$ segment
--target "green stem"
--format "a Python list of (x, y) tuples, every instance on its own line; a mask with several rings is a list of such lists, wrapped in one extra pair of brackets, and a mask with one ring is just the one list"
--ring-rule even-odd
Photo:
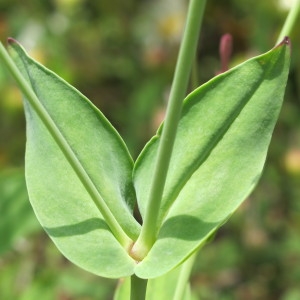
[(132, 250), (132, 256), (140, 260), (144, 258), (154, 243), (157, 237), (157, 233), (159, 229), (158, 218), (161, 202), (170, 160), (182, 107), (182, 102), (186, 94), (187, 87), (197, 47), (198, 38), (204, 11), (206, 0), (191, 0), (188, 11), (185, 29), (180, 49), (170, 94), (168, 106), (157, 155), (154, 174), (150, 190), (146, 213), (143, 222), (141, 233)]
[(84, 186), (90, 195), (95, 204), (101, 213), (112, 232), (123, 247), (129, 249), (132, 242), (130, 238), (126, 234), (104, 201), (90, 178), (77, 158), (70, 146), (65, 139), (58, 128), (55, 123), (39, 100), (34, 92), (22, 75), (12, 59), (8, 54), (3, 45), (0, 42), (0, 58), (6, 66), (17, 83), (22, 92), (42, 121), (62, 151)]
[(184, 299), (184, 295), (186, 291), (190, 275), (197, 255), (197, 251), (185, 261), (181, 266), (181, 268), (177, 283), (173, 300), (179, 300)]
[(280, 43), (283, 39), (284, 37), (289, 35), (293, 28), (297, 19), (298, 15), (300, 11), (300, 0), (296, 0), (291, 8), (280, 33), (277, 41), (276, 44)]
[(131, 278), (131, 283), (130, 296), (130, 300), (144, 300), (146, 297), (147, 284), (147, 280), (146, 279), (142, 279), (136, 276), (137, 275), (132, 275)]

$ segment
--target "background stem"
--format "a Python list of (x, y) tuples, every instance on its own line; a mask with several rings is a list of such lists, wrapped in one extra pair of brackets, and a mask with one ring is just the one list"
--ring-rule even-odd
[(156, 239), (159, 228), (158, 219), (159, 211), (170, 160), (182, 107), (182, 102), (186, 94), (189, 79), (197, 47), (198, 39), (205, 6), (207, 0), (191, 0), (188, 11), (185, 29), (180, 49), (169, 99), (169, 103), (167, 109), (166, 116), (160, 140), (153, 179), (151, 185), (147, 208), (140, 236), (133, 248), (132, 255), (138, 259), (142, 259), (148, 252), (154, 243)]
[(184, 299), (184, 295), (186, 291), (187, 286), (192, 269), (193, 266), (197, 255), (198, 251), (197, 251), (185, 261), (181, 266), (180, 275), (179, 275), (177, 283), (173, 300), (180, 300)]
[(289, 35), (293, 28), (297, 19), (300, 9), (300, 0), (296, 0), (291, 8), (280, 33), (277, 41), (276, 44), (280, 43), (283, 39), (284, 37)]

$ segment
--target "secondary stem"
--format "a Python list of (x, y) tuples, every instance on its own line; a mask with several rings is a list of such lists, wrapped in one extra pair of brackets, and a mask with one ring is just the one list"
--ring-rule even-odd
[(159, 211), (169, 165), (177, 129), (182, 107), (182, 102), (185, 97), (191, 70), (197, 47), (198, 38), (204, 11), (206, 0), (191, 0), (188, 11), (185, 29), (180, 49), (170, 94), (166, 116), (158, 150), (158, 154), (156, 159), (153, 179), (151, 185), (147, 208), (140, 236), (133, 248), (132, 255), (138, 259), (143, 259), (156, 240), (157, 234), (159, 228), (158, 219)]
[(280, 43), (283, 39), (284, 37), (289, 35), (292, 30), (292, 29), (294, 26), (298, 15), (300, 11), (300, 0), (296, 0), (291, 8), (280, 33), (277, 41), (276, 44)]
[(130, 300), (142, 300), (146, 298), (147, 282), (147, 280), (143, 279), (140, 278), (135, 275), (132, 275), (131, 278), (131, 283), (130, 296)]
[(112, 232), (123, 247), (128, 249), (132, 242), (126, 234), (97, 190), (94, 184), (82, 166), (71, 148), (64, 138), (51, 117), (49, 115), (43, 105), (42, 105), (34, 92), (22, 75), (12, 59), (5, 50), (4, 46), (0, 42), (0, 58), (6, 66), (17, 83), (22, 92), (30, 104), (36, 112), (58, 145), (73, 169), (84, 186), (102, 215)]

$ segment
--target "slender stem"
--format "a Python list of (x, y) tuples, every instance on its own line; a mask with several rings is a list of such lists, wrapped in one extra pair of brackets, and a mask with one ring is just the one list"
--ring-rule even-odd
[(142, 279), (136, 276), (137, 275), (132, 275), (131, 278), (131, 283), (130, 296), (130, 300), (144, 300), (146, 297), (147, 284), (147, 280), (146, 279)]
[(157, 155), (154, 174), (150, 190), (147, 208), (140, 235), (132, 250), (132, 255), (138, 259), (143, 259), (156, 240), (158, 229), (159, 231), (158, 217), (164, 188), (170, 160), (182, 107), (182, 102), (185, 96), (192, 66), (196, 52), (198, 39), (205, 6), (207, 0), (191, 0), (188, 11), (185, 29), (180, 49), (170, 94), (169, 102), (167, 110)]
[(65, 139), (58, 128), (55, 123), (39, 100), (36, 95), (22, 75), (2, 44), (0, 42), (0, 58), (6, 66), (17, 83), (22, 92), (42, 121), (62, 151), (84, 186), (104, 218), (110, 229), (122, 246), (128, 249), (132, 242), (126, 234), (114, 216), (97, 190), (94, 184), (77, 158), (70, 146)]
[(284, 37), (289, 35), (293, 28), (297, 19), (298, 15), (300, 11), (300, 0), (296, 0), (291, 8), (280, 33), (277, 41), (276, 44), (280, 43), (283, 39)]
[(192, 269), (193, 266), (197, 255), (197, 251), (189, 257), (181, 266), (181, 268), (176, 287), (174, 295), (173, 300), (179, 300), (184, 299), (184, 295), (186, 291), (187, 285)]

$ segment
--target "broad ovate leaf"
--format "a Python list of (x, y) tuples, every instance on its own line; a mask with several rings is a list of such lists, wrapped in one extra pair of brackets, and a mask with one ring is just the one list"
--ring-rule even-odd
[[(192, 253), (197, 250), (211, 234), (226, 221), (253, 189), (261, 175), (273, 130), (282, 104), (288, 73), (290, 58), (289, 41), (287, 37), (282, 43), (265, 54), (251, 59), (225, 73), (219, 75), (191, 93), (185, 100), (172, 155), (159, 216), (160, 225), (157, 240), (148, 254), (136, 267), (136, 274), (143, 278), (151, 278), (162, 275), (183, 261)], [(134, 180), (138, 203), (142, 216), (144, 216), (152, 177), (163, 124), (157, 133), (146, 146), (137, 160), (134, 171)]]
[(132, 275), (135, 264), (113, 234), (104, 219), (103, 215), (98, 208), (87, 191), (86, 182), (89, 182), (89, 188), (105, 201), (106, 205), (122, 228), (131, 239), (136, 239), (139, 233), (140, 226), (135, 220), (132, 214), (133, 207), (135, 203), (135, 194), (131, 178), (133, 162), (123, 141), (111, 124), (93, 104), (75, 89), (58, 76), (41, 65), (28, 56), (20, 45), (13, 40), (10, 40), (10, 53), (21, 73), (28, 82), (46, 113), (46, 117), (51, 119), (62, 138), (63, 142), (67, 145), (80, 168), (81, 172), (75, 172), (65, 154), (45, 125), (45, 120), (38, 115), (35, 107), (25, 97), (24, 101), (27, 129), (27, 138), (25, 164), (26, 172), (26, 180), (30, 201), (39, 221), (58, 248), (69, 260), (86, 270), (102, 276), (115, 278)]

